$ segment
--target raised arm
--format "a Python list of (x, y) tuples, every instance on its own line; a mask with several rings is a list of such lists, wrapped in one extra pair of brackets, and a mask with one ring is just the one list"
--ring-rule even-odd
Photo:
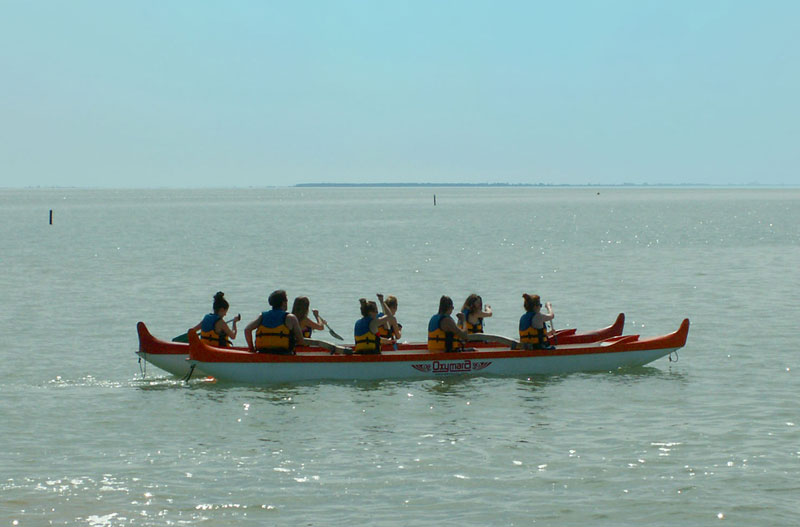
[(451, 317), (446, 317), (448, 318), (443, 318), (440, 324), (440, 328), (446, 332), (451, 332), (463, 340), (467, 340), (469, 336), (467, 332), (460, 328)]
[(546, 302), (545, 307), (548, 311), (548, 314), (540, 313), (545, 321), (551, 321), (554, 317), (554, 313), (550, 302)]
[(319, 331), (325, 330), (325, 320), (319, 316), (318, 310), (314, 309), (312, 312), (317, 322), (314, 322), (307, 318), (307, 325), (313, 329)]
[(228, 326), (227, 322), (222, 319), (217, 321), (217, 332), (222, 333), (226, 335), (232, 340), (236, 338), (238, 330), (237, 329), (237, 323), (242, 319), (240, 314), (233, 318), (232, 323), (232, 329)]
[(395, 318), (388, 310), (384, 301), (384, 296), (381, 294), (377, 294), (381, 310), (384, 314), (384, 316), (374, 320), (372, 322), (370, 325), (370, 330), (374, 333), (376, 333), (379, 326), (388, 322), (391, 326), (395, 333), (400, 332)]

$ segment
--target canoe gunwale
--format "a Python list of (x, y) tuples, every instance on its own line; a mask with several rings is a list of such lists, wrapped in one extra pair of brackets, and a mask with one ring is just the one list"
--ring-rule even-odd
[(440, 361), (470, 359), (577, 356), (582, 355), (679, 348), (684, 346), (688, 336), (689, 320), (685, 319), (677, 331), (666, 335), (642, 339), (639, 335), (616, 336), (602, 341), (584, 345), (558, 347), (554, 350), (512, 350), (508, 348), (488, 348), (449, 353), (424, 351), (410, 353), (396, 352), (386, 352), (374, 355), (332, 355), (327, 352), (307, 352), (290, 355), (267, 354), (211, 347), (194, 334), (189, 336), (189, 355), (191, 360), (200, 363), (378, 363), (417, 361)]

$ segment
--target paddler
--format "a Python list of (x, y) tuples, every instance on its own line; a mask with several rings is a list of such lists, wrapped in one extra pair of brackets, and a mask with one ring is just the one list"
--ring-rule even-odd
[(473, 293), (468, 296), (462, 307), (463, 320), (459, 316), (459, 326), (469, 334), (484, 333), (483, 320), (492, 316), (492, 310), (490, 305), (483, 306), (482, 298), (478, 295)]
[(479, 295), (473, 293), (468, 296), (464, 303), (461, 311), (458, 315), (458, 326), (469, 335), (467, 340), (498, 344), (512, 349), (516, 349), (520, 346), (518, 342), (510, 338), (500, 335), (486, 334), (484, 331), (484, 318), (491, 317), (493, 313), (491, 308), (488, 304), (484, 306), (482, 299)]
[[(429, 322), (428, 331), (428, 350), (436, 352), (458, 352), (462, 346), (462, 342), (469, 339), (469, 334), (458, 326), (451, 316), (454, 306), (452, 299), (448, 296), (444, 295), (440, 298), (439, 308), (437, 314), (432, 316)], [(459, 312), (459, 320), (464, 316)]]
[(312, 321), (308, 316), (310, 305), (309, 297), (301, 296), (295, 298), (292, 308), (292, 314), (297, 318), (303, 337), (305, 346), (314, 347), (314, 346), (326, 349), (332, 353), (340, 352), (343, 353), (353, 353), (350, 349), (321, 340), (311, 338), (313, 330), (323, 331), (327, 322), (319, 314), (318, 310), (314, 309), (312, 312), (317, 322)]
[(524, 349), (541, 349), (552, 350), (556, 348), (551, 345), (547, 335), (546, 322), (553, 320), (554, 315), (550, 301), (545, 304), (548, 313), (541, 313), (542, 304), (539, 295), (531, 295), (523, 293), (525, 313), (520, 319), (519, 326), (520, 341)]
[(378, 318), (388, 314), (394, 317), (394, 324), (387, 322), (379, 326), (378, 330), (378, 334), (381, 339), (382, 344), (388, 344), (393, 345), (396, 350), (397, 348), (397, 341), (402, 337), (402, 324), (399, 324), (396, 320), (396, 315), (398, 304), (397, 298), (390, 294), (385, 301), (386, 313), (382, 312), (378, 313)]
[(355, 343), (354, 352), (360, 354), (381, 354), (381, 339), (379, 336), (379, 327), (386, 324), (396, 326), (396, 321), (386, 305), (382, 294), (377, 294), (378, 299), (384, 316), (379, 316), (377, 304), (373, 301), (368, 301), (362, 297), (359, 301), (362, 318), (356, 321), (354, 328), (354, 333)]
[(230, 328), (224, 319), (229, 309), (229, 304), (225, 298), (223, 292), (219, 291), (213, 296), (212, 312), (204, 316), (201, 322), (199, 323), (190, 330), (195, 332), (200, 331), (200, 338), (207, 341), (210, 345), (223, 348), (231, 346), (231, 340), (235, 339), (237, 334), (237, 322), (242, 318), (238, 314), (232, 321), (232, 328)]
[(312, 321), (308, 316), (310, 307), (310, 299), (305, 296), (295, 297), (292, 308), (292, 312), (298, 320), (304, 338), (311, 338), (313, 330), (321, 331), (325, 329), (326, 321), (320, 317), (318, 310), (314, 309), (312, 312), (317, 322)]
[[(268, 297), (268, 302), (272, 309), (268, 311), (262, 312), (260, 316), (246, 326), (245, 335), (249, 349), (253, 352), (283, 354), (295, 354), (295, 347), (305, 343), (301, 328), (298, 319), (294, 314), (287, 312), (288, 304), (288, 297), (285, 290), (276, 290)], [(256, 338), (254, 343), (252, 333), (256, 329)]]

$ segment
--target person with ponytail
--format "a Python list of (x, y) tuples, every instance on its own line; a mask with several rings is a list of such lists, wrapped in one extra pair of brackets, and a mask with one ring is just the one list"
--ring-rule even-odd
[(523, 293), (525, 313), (520, 319), (519, 328), (520, 342), (525, 349), (544, 349), (551, 350), (556, 348), (551, 344), (547, 336), (546, 322), (553, 320), (554, 316), (551, 304), (548, 301), (545, 306), (549, 312), (546, 314), (541, 312), (542, 305), (539, 295), (531, 295)]
[[(463, 340), (468, 340), (469, 334), (458, 326), (451, 316), (454, 306), (452, 299), (448, 296), (444, 295), (440, 299), (439, 309), (437, 313), (430, 318), (428, 329), (428, 350), (435, 352), (451, 352), (460, 351)], [(461, 313), (459, 313), (459, 319), (461, 319)]]
[(212, 312), (204, 316), (203, 320), (192, 329), (192, 331), (200, 331), (200, 338), (207, 341), (211, 345), (215, 347), (231, 347), (231, 341), (237, 336), (237, 322), (242, 319), (239, 314), (233, 320), (231, 329), (224, 319), (229, 309), (229, 304), (224, 297), (224, 293), (220, 291), (214, 295), (212, 307)]
[[(355, 343), (354, 352), (361, 354), (381, 354), (381, 342), (379, 334), (379, 327), (387, 324), (395, 326), (396, 322), (392, 314), (386, 314), (379, 316), (378, 305), (373, 301), (368, 301), (364, 298), (359, 299), (362, 318), (356, 321), (354, 328), (354, 333)], [(387, 308), (382, 294), (377, 294), (383, 313), (391, 313)]]

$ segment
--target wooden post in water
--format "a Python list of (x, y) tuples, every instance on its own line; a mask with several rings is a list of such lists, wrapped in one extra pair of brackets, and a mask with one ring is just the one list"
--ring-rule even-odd
[(54, 210), (50, 209), (49, 214), (49, 224), (52, 225), (53, 223), (53, 211)]
[(433, 203), (435, 207), (436, 205), (436, 196), (434, 193), (433, 198)]

